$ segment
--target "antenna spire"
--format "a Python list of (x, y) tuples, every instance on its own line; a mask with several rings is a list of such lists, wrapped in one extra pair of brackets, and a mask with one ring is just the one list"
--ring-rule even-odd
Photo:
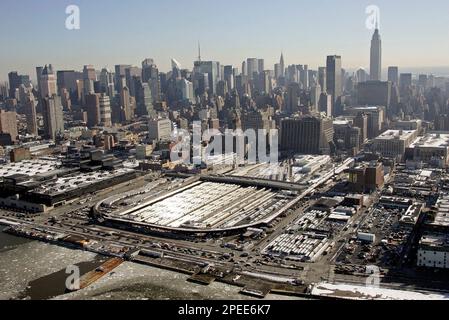
[(201, 49), (200, 42), (198, 42), (198, 61), (201, 62)]

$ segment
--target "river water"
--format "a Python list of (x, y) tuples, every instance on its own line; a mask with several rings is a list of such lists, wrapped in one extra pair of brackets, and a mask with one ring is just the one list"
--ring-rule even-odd
[[(141, 299), (158, 300), (199, 299), (249, 299), (249, 297), (238, 294), (239, 288), (216, 282), (208, 286), (204, 286), (186, 281), (188, 276), (183, 274), (128, 262), (122, 264), (112, 272), (87, 288), (77, 292), (65, 293), (66, 270), (67, 266), (74, 265), (79, 266), (82, 274), (95, 268), (108, 258), (90, 252), (75, 250), (20, 238), (0, 232), (0, 299), (92, 299), (107, 300), (128, 299), (137, 300)], [(298, 299), (275, 295), (268, 295), (266, 299)]]

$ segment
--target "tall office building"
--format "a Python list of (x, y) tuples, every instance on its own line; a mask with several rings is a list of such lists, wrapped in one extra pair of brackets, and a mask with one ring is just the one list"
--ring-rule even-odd
[(45, 67), (40, 66), (36, 67), (36, 74), (37, 88), (39, 93), (39, 97), (42, 89), (41, 88), (41, 84), (40, 80), (42, 75), (43, 69)]
[[(195, 102), (194, 101), (194, 87), (192, 82), (191, 82), (186, 79), (181, 79), (179, 82), (179, 88), (181, 92), (182, 99), (190, 102), (191, 103)], [(222, 82), (225, 83), (227, 82), (221, 81), (218, 83)]]
[(321, 88), (322, 92), (327, 92), (327, 76), (326, 67), (319, 67), (318, 70), (318, 82)]
[(109, 97), (113, 97), (115, 92), (115, 86), (113, 74), (106, 68), (103, 68), (101, 71), (99, 80), (100, 84), (100, 93), (106, 93)]
[(259, 74), (263, 72), (265, 70), (264, 59), (258, 59), (258, 72)]
[(96, 73), (95, 68), (91, 65), (85, 65), (83, 69), (83, 76), (84, 92), (83, 90), (84, 96), (91, 94), (95, 92), (94, 87), (94, 83), (96, 80)]
[(279, 62), (280, 68), (280, 72), (281, 70), (280, 75), (281, 77), (285, 77), (285, 65), (283, 53), (281, 51), (280, 64)]
[(138, 88), (135, 86), (137, 85), (136, 80), (141, 80), (142, 78), (142, 72), (141, 68), (133, 66), (131, 67), (130, 67), (125, 70), (126, 84), (130, 91), (130, 95), (134, 97), (136, 97)]
[(24, 111), (26, 116), (27, 132), (29, 134), (37, 136), (38, 134), (37, 116), (36, 109), (36, 102), (34, 96), (32, 92), (28, 92), (25, 97), (24, 106)]
[(78, 89), (78, 85), (76, 81), (83, 80), (83, 73), (72, 70), (59, 70), (61, 71), (57, 71), (57, 90), (60, 95), (65, 88), (70, 93), (71, 97), (75, 97), (75, 93), (76, 93)]
[(397, 66), (390, 66), (388, 69), (388, 81), (389, 81), (396, 85), (399, 85), (399, 70)]
[(46, 64), (42, 71), (41, 76), (39, 80), (39, 85), (41, 89), (41, 90), (40, 94), (42, 99), (46, 98), (47, 97), (52, 97), (53, 95), (57, 95), (57, 82), (56, 75), (51, 64), (47, 66)]
[(334, 55), (334, 56), (327, 56), (326, 70), (327, 74), (326, 75), (326, 83), (327, 91), (332, 97), (332, 115), (335, 116), (336, 107), (336, 103), (342, 94), (342, 69), (341, 56)]
[(15, 98), (16, 89), (18, 89), (20, 85), (20, 80), (19, 76), (17, 72), (11, 72), (8, 74), (9, 86), (9, 95), (8, 93), (9, 98)]
[(161, 93), (161, 88), (159, 75), (159, 71), (157, 67), (154, 63), (154, 59), (145, 59), (142, 63), (142, 81), (148, 83), (150, 87), (151, 93), (152, 98), (154, 103), (160, 101)]
[(85, 104), (85, 109), (87, 113), (87, 126), (90, 128), (96, 126), (101, 122), (100, 117), (100, 107), (99, 94), (91, 93), (89, 93), (89, 94), (85, 96), (86, 103)]
[(333, 122), (331, 118), (314, 116), (308, 116), (310, 115), (296, 118), (289, 118), (281, 120), (281, 126), (280, 133), (281, 137), (280, 141), (282, 150), (302, 154), (330, 154), (332, 148), (334, 131), (333, 126)]
[(122, 87), (121, 85), (122, 77), (126, 77), (126, 69), (131, 67), (131, 65), (115, 65), (115, 88), (119, 93)]
[(195, 73), (203, 74), (207, 74), (208, 76), (208, 84), (209, 92), (212, 94), (216, 94), (217, 84), (220, 79), (220, 77), (219, 73), (221, 68), (220, 67), (220, 63), (216, 61), (196, 61), (194, 64), (195, 69)]
[(291, 114), (298, 111), (300, 100), (299, 95), (300, 97), (300, 87), (298, 83), (294, 82), (293, 82), (288, 85), (287, 89), (287, 93), (285, 105), (285, 111), (287, 114)]
[(412, 74), (410, 73), (401, 73), (399, 82), (400, 84), (400, 92), (401, 96), (404, 95), (405, 95), (406, 91), (411, 88), (412, 84)]
[(17, 121), (17, 115), (15, 111), (8, 111), (0, 110), (0, 133), (7, 134), (9, 134), (11, 138), (12, 143), (13, 142), (17, 141), (18, 134)]
[(125, 86), (122, 90), (120, 95), (121, 101), (121, 106), (123, 109), (123, 116), (124, 114), (123, 120), (128, 121), (132, 120), (134, 117), (134, 112), (133, 107), (130, 100), (130, 96), (129, 89)]
[(367, 81), (368, 79), (368, 75), (364, 68), (359, 68), (355, 73), (356, 82), (358, 83), (362, 83)]
[(43, 99), (43, 109), (44, 131), (45, 137), (50, 139), (55, 140), (58, 135), (64, 131), (63, 111), (62, 109), (61, 98), (55, 94), (51, 95), (53, 96), (48, 96)]
[(110, 100), (109, 96), (103, 93), (99, 96), (100, 116), (100, 124), (106, 127), (110, 127), (112, 126), (111, 115), (111, 109)]
[(304, 65), (300, 70), (299, 77), (300, 77), (300, 81), (302, 85), (302, 88), (306, 90), (309, 88), (309, 74), (308, 65)]
[(259, 73), (259, 67), (258, 60), (260, 59), (254, 58), (248, 58), (247, 61), (246, 65), (247, 67), (247, 74), (249, 78), (249, 79), (253, 79), (255, 73)]
[(136, 95), (137, 110), (136, 110), (139, 116), (153, 116), (154, 114), (153, 99), (152, 100), (151, 90), (149, 84), (144, 82), (138, 81), (137, 88), (137, 97)]
[(310, 91), (310, 99), (312, 111), (319, 111), (319, 104), (322, 91), (320, 86), (321, 85), (317, 84), (311, 88)]
[(224, 80), (227, 84), (228, 91), (229, 90), (233, 90), (234, 88), (235, 83), (234, 74), (234, 69), (232, 65), (226, 65), (228, 66), (224, 66), (223, 71)]
[(172, 131), (172, 122), (168, 119), (153, 119), (149, 121), (148, 126), (149, 129), (148, 134), (149, 139), (154, 140), (160, 141), (161, 140), (166, 140), (170, 139)]
[(21, 87), (19, 86), (23, 85), (27, 87), (30, 87), (31, 85), (30, 77), (27, 75), (20, 75), (16, 72), (11, 72), (8, 74), (9, 86), (9, 97), (12, 98), (16, 98), (16, 91)]
[(382, 77), (381, 73), (382, 65), (382, 50), (381, 39), (379, 31), (379, 30), (376, 26), (376, 28), (371, 41), (370, 66), (370, 79), (373, 81), (380, 81)]
[(391, 104), (392, 92), (392, 83), (388, 81), (385, 82), (381, 81), (368, 81), (357, 84), (357, 103), (362, 106), (365, 105), (381, 106), (385, 106), (389, 110)]
[(247, 76), (247, 70), (246, 61), (243, 61), (242, 64), (242, 71), (241, 75), (243, 76)]

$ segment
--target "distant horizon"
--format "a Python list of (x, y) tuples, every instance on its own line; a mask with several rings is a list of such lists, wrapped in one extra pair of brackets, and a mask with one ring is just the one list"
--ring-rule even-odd
[[(350, 70), (362, 67), (369, 72), (370, 41), (374, 30), (368, 27), (370, 6), (375, 5), (379, 12), (383, 71), (391, 64), (405, 70), (442, 70), (441, 75), (449, 75), (449, 49), (446, 14), (449, 10), (449, 2), (445, 0), (430, 0), (424, 3), (406, 0), (348, 0), (341, 2), (330, 0), (279, 0), (275, 2), (269, 0), (247, 1), (229, 0), (225, 2), (214, 0), (165, 0), (135, 0), (124, 2), (117, 0), (3, 0), (1, 4), (2, 11), (6, 13), (0, 21), (0, 33), (3, 45), (0, 54), (0, 80), (5, 81), (9, 72), (14, 71), (28, 75), (35, 80), (35, 67), (51, 63), (58, 70), (71, 69), (80, 70), (85, 65), (91, 64), (100, 69), (106, 66), (112, 69), (115, 64), (129, 64), (140, 66), (140, 62), (146, 58), (153, 58), (159, 69), (165, 72), (170, 70), (170, 58), (176, 58), (184, 68), (191, 69), (198, 55), (198, 43), (201, 43), (202, 59), (218, 61), (224, 65), (233, 65), (240, 70), (242, 61), (249, 57), (265, 58), (265, 69), (271, 70), (283, 51), (286, 66), (292, 64), (307, 64), (312, 69), (325, 65), (327, 55), (341, 55), (343, 68)], [(67, 30), (65, 23), (67, 18), (66, 9), (68, 5), (78, 5), (80, 12), (80, 30)]]
[[(434, 66), (412, 67), (404, 67), (393, 65), (399, 67), (399, 73), (412, 73), (413, 76), (417, 76), (421, 74), (432, 75), (436, 77), (449, 77), (449, 66)], [(52, 64), (55, 72), (60, 71), (73, 70), (78, 72), (82, 72), (84, 65), (77, 67), (79, 68), (69, 67), (59, 67)], [(20, 70), (14, 70), (9, 71), (11, 72), (17, 72), (21, 75), (29, 75), (32, 82), (35, 83), (37, 82), (35, 71), (30, 73), (23, 72)], [(107, 66), (99, 66), (93, 65), (98, 74), (101, 70), (101, 69), (106, 67), (108, 69), (112, 72), (116, 72), (114, 69), (115, 65)], [(347, 68), (343, 67), (346, 71), (352, 73), (361, 68), (362, 68), (369, 73), (369, 67), (349, 67)], [(382, 68), (382, 73), (383, 81), (387, 81), (387, 76), (388, 66)], [(0, 83), (8, 82), (8, 74), (0, 76)], [(141, 63), (132, 64), (134, 63), (122, 62), (124, 63), (116, 63), (119, 64), (130, 65), (134, 66), (141, 67)], [(191, 67), (183, 66), (183, 70), (185, 68), (191, 70), (193, 69), (193, 61)], [(309, 70), (314, 70), (316, 71), (318, 67), (310, 67), (309, 65)], [(170, 72), (171, 69), (167, 70), (163, 70), (159, 69), (160, 72)], [(241, 72), (241, 67), (233, 65)], [(264, 68), (267, 70), (273, 70), (273, 68)], [(41, 65), (36, 65), (36, 67), (46, 65), (45, 64)], [(325, 67), (325, 63), (324, 65), (319, 67)], [(156, 60), (155, 62), (156, 66), (157, 64)], [(50, 63), (47, 63), (48, 66)]]

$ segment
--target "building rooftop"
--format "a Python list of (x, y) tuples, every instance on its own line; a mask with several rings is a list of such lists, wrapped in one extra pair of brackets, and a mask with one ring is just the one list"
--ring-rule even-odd
[(128, 173), (135, 171), (130, 168), (121, 168), (113, 171), (99, 171), (84, 173), (79, 172), (65, 176), (59, 177), (55, 180), (47, 182), (41, 185), (37, 188), (32, 191), (32, 192), (37, 194), (54, 195), (74, 190), (80, 188), (86, 187), (89, 185), (102, 181), (118, 177)]
[(57, 170), (62, 164), (60, 161), (52, 158), (42, 158), (37, 160), (26, 160), (16, 163), (11, 163), (4, 165), (0, 166), (0, 178), (17, 175), (25, 175), (30, 177), (41, 174), (49, 173), (49, 172)]
[(425, 235), (421, 238), (420, 243), (421, 246), (424, 246), (434, 248), (443, 248), (447, 250), (449, 250), (449, 238), (447, 235), (433, 234), (428, 234), (430, 235)]
[(444, 195), (438, 200), (436, 205), (437, 209), (437, 213), (435, 217), (435, 220), (430, 225), (437, 226), (449, 227), (449, 194), (445, 194), (447, 195)]
[(387, 130), (387, 131), (383, 133), (376, 138), (376, 140), (392, 140), (397, 139), (404, 140), (408, 139), (413, 136), (417, 132), (414, 130)]
[(449, 134), (428, 134), (422, 137), (418, 137), (410, 146), (410, 148), (420, 147), (423, 148), (449, 148)]

